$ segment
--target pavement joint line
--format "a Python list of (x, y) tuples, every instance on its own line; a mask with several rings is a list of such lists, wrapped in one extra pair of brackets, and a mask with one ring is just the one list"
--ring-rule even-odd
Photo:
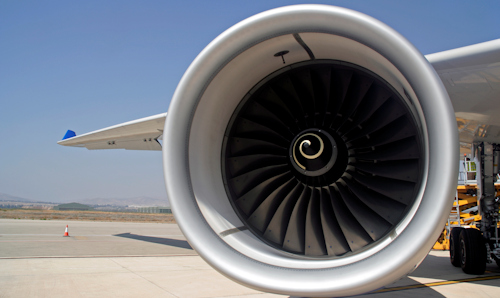
[(77, 239), (73, 237), (73, 238), (64, 239), (58, 240), (0, 240), (0, 243), (15, 242), (65, 242), (73, 240), (79, 241), (92, 242), (128, 242), (131, 240), (123, 240), (119, 239), (113, 240), (103, 240), (105, 241), (99, 240), (93, 240), (81, 239)]
[(134, 257), (137, 258), (141, 258), (146, 257), (144, 258), (155, 257), (196, 257), (199, 255), (195, 254), (171, 254), (167, 255), (111, 255), (113, 256), (107, 255), (100, 255), (78, 256), (32, 256), (10, 257), (0, 257), (0, 260), (9, 259), (47, 259), (52, 258), (56, 259), (63, 258), (76, 258), (74, 259), (83, 258), (130, 258)]
[(124, 266), (112, 258), (110, 258), (110, 260), (122, 268), (133, 274), (142, 279), (146, 281), (155, 286), (161, 290), (176, 297), (179, 297), (166, 289), (162, 287), (150, 280)]
[[(61, 238), (63, 233), (59, 233), (61, 234), (0, 234), (0, 236), (61, 236)], [(153, 237), (180, 237), (184, 238), (184, 235), (180, 234), (166, 235), (160, 234), (162, 235), (142, 235), (140, 236)], [(74, 236), (78, 236), (97, 237), (106, 237), (117, 236), (117, 234), (109, 234), (97, 235), (91, 234), (87, 235), (83, 234), (85, 235), (71, 235), (70, 237)]]
[(419, 284), (389, 288), (382, 289), (369, 293), (370, 294), (389, 292), (407, 290), (419, 288), (433, 287), (461, 283), (467, 282), (482, 281), (487, 280), (500, 279), (500, 275), (495, 275), (491, 276), (487, 276), (472, 278), (462, 279), (447, 281), (427, 283), (423, 284)]
[[(230, 297), (236, 297), (257, 296), (263, 296), (269, 294), (273, 294), (271, 293), (262, 292), (260, 293), (255, 293), (241, 294), (236, 296), (231, 294), (230, 295), (218, 296), (219, 298)], [(306, 297), (302, 297), (289, 296), (285, 298), (308, 298)], [(279, 295), (278, 293), (277, 295)]]

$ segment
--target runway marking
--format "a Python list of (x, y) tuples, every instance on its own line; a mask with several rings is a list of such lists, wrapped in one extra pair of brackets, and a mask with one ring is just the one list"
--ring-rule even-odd
[(370, 294), (376, 293), (380, 293), (406, 290), (419, 288), (432, 287), (446, 285), (461, 283), (468, 282), (481, 281), (485, 280), (500, 279), (500, 275), (496, 275), (492, 276), (488, 276), (472, 278), (455, 280), (449, 281), (436, 282), (406, 286), (405, 286), (390, 288), (383, 289), (372, 292)]

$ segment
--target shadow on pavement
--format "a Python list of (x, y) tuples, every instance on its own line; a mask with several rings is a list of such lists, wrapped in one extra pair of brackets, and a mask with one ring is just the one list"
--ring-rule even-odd
[(362, 297), (382, 297), (386, 298), (393, 297), (446, 297), (434, 290), (441, 286), (454, 287), (456, 293), (460, 293), (461, 284), (468, 283), (489, 286), (498, 286), (500, 283), (500, 275), (496, 272), (500, 271), (493, 265), (488, 265), (485, 275), (469, 275), (462, 272), (461, 268), (453, 267), (447, 254), (441, 256), (437, 256), (429, 254), (415, 271), (409, 274), (412, 278), (425, 278), (429, 282), (422, 283), (408, 277), (403, 278), (393, 284), (374, 292), (360, 295)]
[(144, 241), (154, 243), (160, 244), (177, 247), (180, 248), (189, 249), (193, 250), (192, 249), (188, 242), (184, 240), (180, 240), (167, 238), (161, 238), (157, 237), (145, 236), (128, 233), (124, 233), (120, 234), (112, 235), (114, 236), (132, 239)]

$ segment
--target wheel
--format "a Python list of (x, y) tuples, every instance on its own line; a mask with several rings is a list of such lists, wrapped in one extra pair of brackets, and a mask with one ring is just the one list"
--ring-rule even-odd
[(461, 267), (464, 272), (468, 274), (484, 274), (486, 266), (486, 248), (484, 239), (480, 231), (475, 229), (463, 229), (460, 233), (460, 237)]
[(462, 266), (461, 265), (460, 240), (459, 239), (461, 231), (465, 229), (459, 227), (451, 229), (450, 236), (450, 260), (453, 266), (458, 267)]

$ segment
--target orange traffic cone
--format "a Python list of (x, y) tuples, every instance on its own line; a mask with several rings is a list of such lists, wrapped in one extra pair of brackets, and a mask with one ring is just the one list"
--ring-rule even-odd
[(68, 229), (68, 225), (66, 225), (65, 232), (63, 236), (64, 237), (69, 237)]

